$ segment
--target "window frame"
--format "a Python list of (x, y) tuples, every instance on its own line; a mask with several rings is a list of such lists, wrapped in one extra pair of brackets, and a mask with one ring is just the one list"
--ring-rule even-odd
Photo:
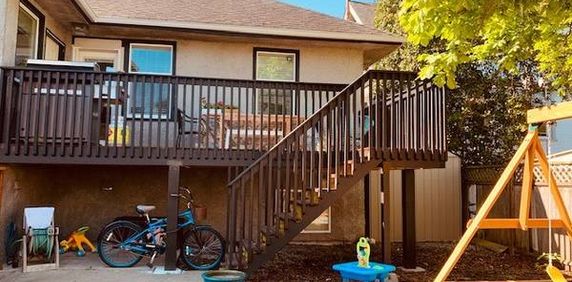
[[(289, 49), (267, 48), (261, 48), (257, 47), (253, 49), (253, 80), (264, 81), (271, 81), (294, 82), (299, 82), (300, 57), (300, 52), (296, 49)], [(294, 55), (295, 60), (294, 63), (294, 70), (293, 68), (294, 76), (294, 80), (289, 80), (267, 79), (262, 79), (258, 77), (258, 53), (270, 54)]]
[[(176, 58), (176, 46), (175, 42), (151, 41), (129, 41), (125, 40), (122, 44), (126, 47), (124, 67), (127, 73), (134, 74), (147, 75), (170, 76), (175, 75), (176, 64), (175, 66)], [(134, 46), (165, 47), (169, 47), (171, 51), (170, 73), (140, 72), (131, 72), (132, 51)], [(126, 119), (153, 120), (171, 120), (175, 119), (173, 115), (174, 111), (173, 94), (174, 90), (172, 86), (168, 94), (168, 112), (165, 114), (149, 114), (143, 113), (139, 114), (131, 112), (131, 97), (128, 97), (127, 102), (126, 115)]]
[[(323, 212), (313, 221), (304, 229), (301, 232), (301, 233), (306, 234), (331, 234), (332, 232), (332, 207), (330, 206)], [(317, 220), (326, 210), (328, 213), (328, 226), (327, 230), (307, 230), (308, 227), (313, 224), (315, 220)]]
[[(163, 75), (169, 75), (169, 76), (174, 74), (174, 55), (175, 49), (174, 45), (170, 44), (154, 43), (148, 43), (142, 42), (144, 43), (134, 42), (129, 42), (128, 45), (128, 57), (127, 66), (128, 68), (126, 69), (128, 73), (137, 74)], [(169, 74), (165, 73), (145, 72), (132, 72), (131, 70), (132, 52), (133, 46), (137, 46), (158, 47), (169, 47), (171, 51), (170, 73)]]
[[(253, 50), (253, 80), (257, 81), (266, 82), (278, 81), (279, 82), (299, 82), (300, 56), (300, 51), (296, 49), (265, 48), (255, 47)], [(294, 55), (293, 80), (268, 79), (260, 78), (258, 76), (258, 54), (273, 54), (290, 55)], [(255, 99), (255, 103), (256, 107), (252, 110), (256, 113), (261, 113), (260, 105), (261, 93), (258, 91), (256, 91)], [(296, 99), (295, 95), (297, 94), (294, 89), (290, 89), (291, 93), (291, 103), (290, 107), (292, 112), (291, 115), (295, 115), (295, 103)]]
[[(57, 44), (59, 48), (58, 53), (58, 61), (62, 61), (65, 60), (66, 46), (66, 44), (55, 35), (50, 29), (46, 29), (46, 39), (48, 39), (52, 40)], [(48, 48), (44, 47), (44, 55), (43, 53), (44, 59), (46, 54), (45, 53), (47, 49)], [(43, 44), (47, 44), (47, 40), (45, 40)]]
[(43, 13), (31, 3), (27, 0), (19, 0), (19, 10), (22, 9), (29, 15), (37, 20), (36, 35), (36, 39), (34, 51), (35, 52), (31, 52), (35, 55), (32, 59), (43, 59), (44, 51), (44, 45), (45, 29), (46, 31), (45, 24), (45, 17)]

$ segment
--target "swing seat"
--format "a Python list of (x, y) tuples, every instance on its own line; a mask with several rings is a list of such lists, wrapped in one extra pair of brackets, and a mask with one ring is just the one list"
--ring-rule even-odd
[(552, 282), (565, 282), (567, 281), (559, 269), (552, 265), (548, 265), (550, 266), (547, 266), (546, 271), (550, 278)]

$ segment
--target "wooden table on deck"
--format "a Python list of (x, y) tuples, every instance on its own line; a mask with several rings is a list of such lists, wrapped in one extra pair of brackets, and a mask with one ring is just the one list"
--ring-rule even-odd
[[(208, 130), (215, 130), (218, 140), (214, 140), (220, 148), (230, 149), (235, 138), (239, 138), (235, 143), (237, 148), (267, 149), (284, 137), (297, 126), (304, 121), (304, 117), (299, 116), (276, 114), (262, 114), (242, 113), (237, 110), (225, 110), (225, 112), (211, 110), (207, 113), (203, 112), (201, 118), (206, 121), (207, 125), (210, 125), (209, 121), (213, 121), (216, 128), (208, 128)], [(248, 139), (253, 143), (247, 143)]]

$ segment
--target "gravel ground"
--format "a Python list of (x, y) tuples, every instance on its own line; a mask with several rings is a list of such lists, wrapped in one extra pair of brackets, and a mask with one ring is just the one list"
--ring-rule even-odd
[[(318, 245), (289, 245), (274, 257), (270, 262), (260, 269), (251, 277), (250, 281), (339, 281), (339, 276), (330, 269), (333, 264), (341, 262), (355, 260), (355, 245), (350, 244), (328, 246)], [(463, 281), (494, 280), (544, 280), (549, 279), (543, 268), (538, 266), (537, 255), (517, 253), (513, 255), (508, 253), (498, 254), (482, 248), (470, 247), (449, 277), (450, 280)], [(399, 270), (397, 272), (400, 281), (432, 281), (453, 249), (454, 243), (423, 243), (417, 245), (418, 265), (427, 271), (419, 273), (405, 273)], [(394, 244), (392, 255), (394, 264), (399, 267), (402, 259), (402, 250), (400, 244)], [(372, 261), (380, 261), (381, 247), (377, 245), (372, 247)]]

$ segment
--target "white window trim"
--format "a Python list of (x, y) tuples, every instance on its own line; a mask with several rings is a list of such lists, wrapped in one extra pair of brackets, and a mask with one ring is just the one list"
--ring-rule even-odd
[[(160, 75), (167, 76), (173, 75), (173, 67), (174, 49), (173, 45), (165, 44), (134, 43), (130, 43), (128, 53), (129, 51), (129, 56), (127, 66), (127, 72), (135, 74)], [(135, 72), (131, 71), (132, 51), (134, 46), (155, 47), (169, 47), (171, 54), (171, 59), (169, 63), (169, 67), (170, 73), (143, 72)], [(127, 118), (138, 119), (167, 119), (171, 116), (172, 106), (173, 101), (172, 100), (171, 89), (169, 89), (168, 98), (168, 112), (165, 114), (138, 114), (131, 112), (131, 96), (130, 94), (127, 100)], [(131, 83), (129, 83), (129, 88), (131, 88)]]
[[(88, 59), (114, 60), (115, 70), (118, 71), (122, 71), (123, 67), (123, 60), (122, 62), (123, 54), (123, 50), (121, 49), (91, 48), (93, 47), (78, 47), (74, 46), (72, 49), (72, 56), (74, 61), (83, 61), (84, 57), (87, 57)], [(87, 52), (88, 56), (84, 55)]]
[(34, 19), (36, 20), (35, 40), (34, 41), (33, 46), (32, 59), (37, 59), (38, 57), (38, 50), (39, 46), (38, 41), (39, 43), (40, 29), (39, 31), (40, 25), (40, 18), (25, 5), (23, 3), (19, 3), (20, 10), (21, 9), (22, 9), (29, 15)]
[[(256, 73), (256, 80), (265, 81), (271, 81), (290, 82), (294, 82), (296, 81), (297, 69), (296, 69), (298, 57), (296, 53), (294, 52), (283, 52), (263, 51), (256, 51), (256, 67), (255, 65)], [(260, 78), (259, 76), (258, 67), (258, 63), (260, 62), (259, 58), (259, 54), (266, 54), (273, 55), (271, 54), (284, 55), (293, 55), (294, 57), (293, 66), (294, 64), (292, 75), (293, 79), (292, 80), (272, 79), (268, 79)]]
[[(331, 207), (329, 207), (327, 208), (328, 214), (328, 229), (326, 230), (307, 230), (305, 229), (301, 231), (301, 233), (310, 234), (328, 234), (332, 232), (332, 211)], [(312, 224), (311, 222), (310, 225)]]

